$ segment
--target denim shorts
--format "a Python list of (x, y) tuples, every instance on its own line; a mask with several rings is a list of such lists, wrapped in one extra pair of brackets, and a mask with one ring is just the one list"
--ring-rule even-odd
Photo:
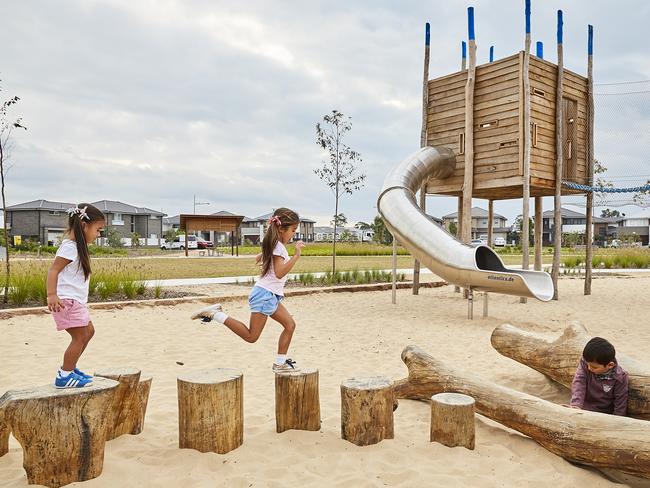
[(261, 313), (268, 316), (274, 315), (280, 303), (284, 297), (280, 295), (277, 295), (272, 292), (258, 286), (254, 286), (249, 295), (249, 305), (252, 313), (253, 312)]

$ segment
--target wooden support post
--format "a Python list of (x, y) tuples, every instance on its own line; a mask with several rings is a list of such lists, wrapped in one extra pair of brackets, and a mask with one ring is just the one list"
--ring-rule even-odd
[(397, 286), (396, 288), (397, 274), (397, 240), (395, 235), (393, 235), (392, 258), (392, 304), (396, 304), (396, 294)]
[(0, 457), (1, 457), (8, 453), (8, 444), (10, 432), (9, 426), (5, 420), (4, 415), (4, 411), (0, 409)]
[(394, 432), (393, 413), (394, 405), (393, 382), (385, 376), (375, 376), (373, 377), (358, 377), (347, 379), (341, 383), (341, 437), (359, 446), (375, 444), (384, 439), (394, 439)]
[(463, 190), (463, 213), (460, 228), (460, 237), (463, 242), (469, 243), (471, 239), (471, 212), (473, 191), (474, 141), (473, 126), (474, 128), (474, 93), (476, 70), (476, 45), (474, 27), (474, 7), (468, 7), (469, 64), (467, 82), (465, 88), (465, 156)]
[[(461, 235), (462, 216), (463, 204), (463, 200), (462, 195), (458, 197), (457, 218), (457, 226), (456, 233), (458, 239), (462, 240)], [(455, 293), (461, 293), (461, 287), (455, 285), (454, 290)]]
[(456, 393), (439, 393), (431, 396), (431, 413), (430, 442), (438, 442), (448, 447), (454, 447), (461, 446), (473, 451), (475, 444), (474, 399), (467, 395)]
[(461, 70), (463, 70), (467, 69), (467, 46), (465, 41), (462, 41), (461, 46)]
[(469, 320), (473, 320), (473, 291), (471, 287), (467, 289), (466, 288), (467, 293), (468, 309), (468, 318)]
[(542, 254), (543, 248), (542, 244), (543, 230), (543, 198), (539, 196), (534, 198), (535, 206), (534, 231), (534, 269), (538, 271), (542, 271)]
[[(425, 31), (425, 49), (423, 75), (422, 104), (422, 111), (421, 134), (420, 146), (424, 148), (427, 144), (428, 93), (429, 64), (430, 44), (430, 24), (426, 22)], [(420, 261), (416, 259), (414, 263), (413, 282), (413, 294), (418, 296), (420, 281), (420, 273), (421, 265)], [(419, 205), (423, 212), (426, 212), (426, 181), (424, 181), (420, 189), (419, 200)]]
[[(529, 215), (530, 193), (530, 173), (531, 151), (531, 116), (530, 83), (529, 71), (531, 39), (530, 26), (530, 0), (526, 0), (526, 9), (525, 13), (526, 17), (526, 30), (523, 66), (523, 86), (524, 102), (523, 125), (523, 133), (524, 137), (523, 144), (523, 177), (522, 200), (522, 223), (521, 236), (522, 258), (522, 269), (525, 270), (529, 269)], [(526, 303), (528, 298), (520, 297), (520, 303)]]
[(552, 279), (554, 287), (554, 291), (553, 300), (559, 300), (558, 286), (559, 272), (561, 258), (562, 230), (561, 199), (564, 153), (564, 145), (563, 122), (564, 118), (563, 109), (563, 83), (564, 79), (563, 56), (563, 12), (558, 9), (557, 16), (557, 51), (558, 65), (556, 89), (556, 172), (555, 177), (553, 245), (554, 249), (552, 271)]
[(218, 368), (181, 375), (177, 378), (179, 415), (179, 447), (195, 449), (201, 452), (213, 452), (224, 454), (242, 445), (243, 441), (243, 374), (235, 369)]
[[(594, 164), (594, 109), (593, 86), (593, 25), (588, 25), (588, 114), (587, 135), (588, 139), (587, 152), (587, 159), (588, 185), (593, 186)], [(586, 255), (585, 272), (584, 295), (591, 295), (592, 270), (593, 250), (593, 191), (587, 192), (586, 205)]]
[(85, 481), (99, 476), (103, 468), (105, 442), (111, 419), (111, 406), (118, 383), (109, 379), (95, 378), (92, 384), (84, 388), (56, 389), (50, 385), (22, 390), (9, 391), (0, 398), (0, 407), (7, 427), (23, 448), (23, 466), (26, 472), (28, 483), (57, 487), (80, 481)]
[(301, 368), (300, 372), (290, 373), (281, 373), (275, 374), (275, 401), (276, 431), (280, 433), (291, 429), (313, 431), (318, 431), (321, 425), (319, 391), (319, 373), (317, 369), (309, 368)]
[(111, 440), (125, 434), (132, 434), (140, 418), (141, 412), (140, 396), (138, 391), (141, 372), (138, 368), (112, 368), (95, 371), (95, 376), (110, 379), (118, 382), (119, 384), (114, 395), (111, 409), (112, 417), (111, 425), (107, 431), (107, 436), (106, 440)]
[(493, 247), (493, 223), (494, 217), (493, 200), (490, 199), (488, 202), (488, 219), (487, 244), (489, 247)]
[(483, 295), (483, 318), (487, 318), (488, 316), (488, 300), (489, 296), (488, 292), (484, 292)]

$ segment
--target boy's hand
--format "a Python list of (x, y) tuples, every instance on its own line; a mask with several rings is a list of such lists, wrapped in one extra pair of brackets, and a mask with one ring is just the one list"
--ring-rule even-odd
[(306, 244), (302, 241), (297, 241), (295, 244), (295, 246), (296, 254), (300, 256), (301, 255), (301, 251), (305, 246)]
[(65, 308), (64, 306), (57, 295), (48, 295), (47, 300), (47, 305), (49, 310), (53, 312), (58, 312), (64, 309)]

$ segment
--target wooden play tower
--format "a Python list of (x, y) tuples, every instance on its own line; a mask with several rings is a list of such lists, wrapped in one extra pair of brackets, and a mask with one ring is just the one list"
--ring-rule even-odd
[[(556, 298), (561, 246), (561, 195), (581, 193), (563, 185), (563, 181), (592, 186), (593, 176), (593, 107), (592, 50), (593, 28), (588, 26), (588, 73), (586, 77), (563, 68), (563, 13), (557, 12), (557, 65), (543, 59), (543, 46), (538, 41), (536, 55), (530, 54), (530, 0), (525, 0), (526, 33), (524, 51), (493, 62), (493, 48), (490, 49), (490, 62), (476, 67), (476, 45), (473, 7), (468, 8), (468, 44), (462, 43), (461, 71), (429, 80), (429, 24), (426, 24), (421, 146), (447, 147), (456, 154), (456, 166), (452, 175), (444, 179), (431, 178), (421, 189), (420, 206), (424, 207), (426, 193), (458, 197), (458, 237), (467, 244), (471, 239), (471, 216), (472, 198), (488, 199), (488, 245), (492, 245), (493, 200), (522, 199), (522, 267), (528, 270), (529, 242), (529, 199), (534, 198), (535, 246), (535, 270), (542, 270), (542, 196), (554, 196), (554, 247), (553, 276)], [(587, 192), (587, 202), (585, 295), (591, 292), (591, 273), (593, 193)], [(415, 263), (414, 294), (419, 284), (419, 263)]]

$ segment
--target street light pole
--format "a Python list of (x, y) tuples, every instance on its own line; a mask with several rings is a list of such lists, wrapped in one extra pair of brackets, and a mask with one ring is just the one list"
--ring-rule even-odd
[(210, 203), (208, 202), (197, 202), (195, 193), (193, 196), (193, 214), (196, 214), (196, 206), (199, 205), (210, 205)]

